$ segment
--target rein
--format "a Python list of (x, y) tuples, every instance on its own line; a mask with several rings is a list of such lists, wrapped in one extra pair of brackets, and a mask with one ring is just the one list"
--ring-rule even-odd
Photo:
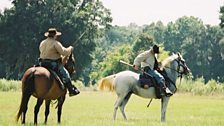
[[(179, 70), (175, 70), (175, 69), (168, 67), (164, 67), (167, 68), (176, 72), (180, 75), (177, 76), (180, 77), (180, 83), (182, 79), (183, 72), (179, 72)], [(175, 83), (168, 77), (166, 77), (170, 80), (169, 81), (175, 85)], [(180, 65), (178, 65), (178, 68), (180, 68)]]
[[(178, 63), (178, 67), (177, 70), (169, 67), (165, 67), (167, 66), (164, 67), (174, 71), (178, 73), (178, 77), (180, 77), (180, 82), (181, 84), (182, 77), (184, 72), (180, 72), (179, 69), (180, 71), (180, 66), (184, 67), (181, 63), (180, 65), (180, 61), (176, 59), (174, 60)], [(175, 84), (168, 76), (169, 81), (171, 81), (175, 86)]]

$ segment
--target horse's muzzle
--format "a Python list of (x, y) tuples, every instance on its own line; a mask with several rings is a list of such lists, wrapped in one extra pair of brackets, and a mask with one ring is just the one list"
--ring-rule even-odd
[(187, 75), (187, 74), (191, 73), (191, 70), (187, 67), (185, 67), (183, 74)]

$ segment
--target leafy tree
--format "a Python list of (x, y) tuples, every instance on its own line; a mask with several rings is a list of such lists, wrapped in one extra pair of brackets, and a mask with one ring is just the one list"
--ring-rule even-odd
[(221, 13), (220, 18), (221, 21), (219, 25), (220, 25), (222, 29), (224, 26), (224, 6), (221, 6), (220, 9), (220, 15)]
[[(219, 64), (216, 63), (221, 62), (221, 58), (219, 42), (223, 36), (220, 28), (218, 27), (214, 27), (207, 25), (208, 26), (201, 27), (198, 31), (199, 34), (192, 37), (189, 37), (183, 41), (182, 48), (184, 55), (187, 60), (187, 62), (192, 71), (193, 75), (196, 77), (202, 77), (205, 79), (205, 83), (211, 79), (222, 80), (219, 76), (223, 74), (219, 72), (223, 65)], [(196, 23), (195, 26), (197, 26)]]
[(150, 36), (144, 33), (143, 33), (139, 35), (133, 43), (132, 50), (134, 54), (137, 54), (143, 51), (150, 49), (150, 48), (154, 43), (153, 38)]
[[(123, 54), (118, 54), (119, 51), (116, 50), (121, 50), (123, 47), (125, 51), (126, 49), (127, 48), (132, 48), (128, 46), (133, 43), (133, 41), (139, 33), (141, 31), (141, 27), (138, 27), (136, 24), (132, 23), (130, 25), (126, 27), (122, 26), (114, 26), (107, 30), (103, 36), (102, 34), (102, 37), (97, 39), (96, 44), (96, 49), (92, 55), (93, 59), (91, 66), (90, 64), (86, 71), (87, 73), (85, 74), (90, 74), (90, 77), (92, 81), (99, 79), (105, 75), (109, 75), (109, 73), (115, 73), (112, 71), (118, 71), (116, 70), (114, 69), (117, 68), (116, 65), (112, 65), (112, 66), (116, 68), (109, 68), (111, 69), (109, 70), (107, 63), (110, 64), (109, 61), (105, 60), (109, 57), (113, 59), (114, 58), (116, 57), (112, 55), (125, 55)], [(130, 56), (129, 56), (124, 59), (124, 60), (128, 61), (132, 61), (128, 59), (132, 57)], [(114, 63), (117, 62), (119, 62), (119, 59), (117, 59), (116, 59)], [(126, 55), (132, 55), (130, 51), (128, 54), (124, 54)], [(116, 56), (121, 58), (124, 56)], [(117, 63), (115, 64), (119, 65), (121, 64)], [(124, 68), (122, 68), (117, 69), (120, 70)], [(124, 47), (125, 44), (127, 47)], [(101, 70), (101, 72), (98, 71)]]
[(99, 63), (100, 67), (101, 68), (97, 71), (100, 71), (100, 76), (98, 77), (104, 77), (109, 75), (114, 74), (123, 70), (128, 69), (128, 66), (124, 65), (118, 62), (121, 60), (123, 60), (130, 63), (132, 62), (128, 59), (131, 57), (131, 53), (132, 54), (130, 45), (127, 45), (125, 44), (123, 45), (116, 46), (112, 49), (114, 50), (109, 51), (108, 55), (107, 56), (104, 60), (104, 61)]
[(167, 50), (174, 52), (178, 51), (181, 52), (181, 46), (186, 38), (192, 37), (192, 38), (196, 36), (197, 35), (201, 34), (201, 30), (202, 32), (204, 28), (203, 23), (203, 22), (197, 18), (190, 16), (192, 17), (188, 17), (184, 16), (185, 17), (180, 18), (174, 23), (168, 23), (167, 27), (164, 32), (164, 40), (163, 40), (166, 51)]
[[(92, 59), (91, 54), (95, 48), (95, 39), (99, 36), (100, 30), (110, 27), (110, 24), (112, 20), (110, 16), (110, 11), (104, 7), (100, 1), (86, 0), (83, 1), (79, 0), (35, 0), (36, 1), (26, 0), (21, 1), (19, 0), (13, 0), (14, 7), (9, 10), (5, 11), (3, 15), (0, 15), (0, 54), (1, 59), (3, 59), (7, 66), (6, 69), (8, 78), (12, 78), (12, 75), (22, 74), (24, 70), (34, 64), (39, 55), (38, 47), (40, 42), (44, 38), (43, 34), (50, 27), (55, 27), (64, 34), (59, 38), (63, 45), (67, 46), (69, 45), (73, 45), (75, 49), (74, 50), (76, 61), (76, 71), (77, 73), (75, 77), (76, 79), (80, 76), (82, 71), (87, 65), (91, 63)], [(15, 75), (14, 79), (18, 78)]]
[(219, 43), (220, 48), (221, 52), (222, 59), (224, 59), (224, 38), (222, 38)]
[[(222, 64), (224, 61), (222, 58), (221, 53), (223, 49), (222, 43), (222, 39), (224, 35), (223, 31), (219, 28), (221, 27), (213, 26), (207, 26), (207, 29), (206, 42), (210, 44), (208, 48), (206, 49), (210, 50), (211, 50), (208, 55), (209, 67), (211, 68), (207, 71), (209, 72), (208, 76), (205, 76), (206, 81), (208, 81), (209, 79), (213, 79), (224, 82), (224, 73), (221, 71), (224, 69), (224, 65)], [(206, 48), (206, 47), (204, 48), (205, 50)]]
[(155, 42), (160, 44), (163, 43), (164, 35), (163, 36), (165, 28), (165, 27), (161, 21), (156, 22), (158, 23), (153, 23), (149, 25), (147, 25), (143, 28), (143, 32), (149, 34), (151, 36), (153, 36)]
[(110, 44), (114, 44), (127, 43), (133, 42), (133, 39), (140, 33), (141, 29), (141, 28), (132, 23), (130, 25), (126, 27), (124, 26), (116, 26), (112, 27), (108, 30), (106, 31), (105, 35), (106, 41), (110, 43)]

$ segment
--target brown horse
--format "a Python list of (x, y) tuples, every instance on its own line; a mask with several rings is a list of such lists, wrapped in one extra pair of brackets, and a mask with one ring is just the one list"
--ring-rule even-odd
[[(63, 104), (65, 100), (66, 92), (67, 92), (65, 87), (65, 89), (60, 88), (58, 82), (53, 75), (45, 68), (40, 66), (38, 67), (33, 67), (29, 68), (24, 74), (22, 80), (22, 97), (20, 107), (17, 116), (17, 123), (20, 117), (21, 117), (22, 124), (25, 124), (26, 114), (28, 108), (27, 106), (31, 95), (32, 95), (37, 98), (37, 101), (34, 112), (34, 124), (37, 124), (37, 120), (39, 109), (45, 99), (45, 122), (43, 123), (47, 123), (47, 119), (49, 114), (49, 108), (51, 100), (56, 100), (56, 98), (58, 103), (57, 105), (58, 109), (57, 113), (58, 117), (58, 123), (62, 122), (61, 121), (61, 113)], [(63, 64), (68, 71), (70, 75), (75, 72), (74, 65), (75, 61), (72, 53), (71, 55), (63, 58), (62, 61)]]

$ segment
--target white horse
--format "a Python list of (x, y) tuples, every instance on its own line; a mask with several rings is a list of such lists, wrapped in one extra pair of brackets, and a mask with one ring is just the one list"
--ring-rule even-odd
[[(114, 107), (113, 119), (115, 120), (118, 107), (119, 107), (122, 114), (125, 120), (127, 119), (124, 110), (127, 103), (132, 93), (145, 98), (156, 98), (155, 88), (151, 87), (147, 89), (141, 88), (139, 85), (139, 74), (136, 73), (131, 71), (123, 71), (116, 74), (108, 76), (102, 79), (101, 80), (99, 84), (99, 89), (102, 90), (106, 88), (107, 88), (112, 91), (113, 90), (115, 90), (117, 95), (118, 96), (115, 104)], [(185, 61), (179, 53), (178, 54), (174, 54), (165, 59), (162, 63), (162, 67), (166, 72), (168, 77), (171, 82), (169, 88), (174, 94), (176, 90), (176, 86), (175, 83), (178, 76), (182, 76), (182, 74), (187, 74), (191, 71), (190, 70), (185, 63)], [(161, 101), (161, 121), (165, 121), (166, 117), (166, 111), (168, 103), (170, 97), (164, 96), (162, 96)]]

